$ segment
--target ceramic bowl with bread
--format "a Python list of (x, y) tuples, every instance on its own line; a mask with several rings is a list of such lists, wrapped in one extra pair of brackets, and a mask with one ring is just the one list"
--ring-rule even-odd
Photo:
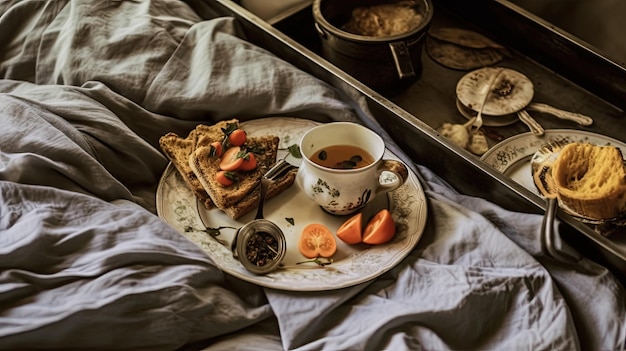
[(623, 217), (626, 213), (626, 168), (621, 150), (617, 147), (609, 145), (598, 145), (582, 142), (565, 143), (561, 142), (554, 142), (543, 146), (533, 157), (531, 162), (534, 183), (541, 194), (546, 197), (556, 197), (561, 207), (572, 215), (592, 221), (610, 221)]

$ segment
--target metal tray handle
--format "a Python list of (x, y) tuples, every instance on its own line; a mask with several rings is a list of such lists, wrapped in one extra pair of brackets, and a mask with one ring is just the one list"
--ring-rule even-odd
[(556, 236), (559, 235), (555, 229), (556, 223), (556, 215), (558, 207), (558, 200), (555, 198), (547, 198), (547, 204), (545, 213), (542, 224), (540, 236), (542, 252), (549, 257), (564, 263), (578, 263), (583, 257), (577, 253), (572, 249), (564, 245), (561, 250), (555, 247)]

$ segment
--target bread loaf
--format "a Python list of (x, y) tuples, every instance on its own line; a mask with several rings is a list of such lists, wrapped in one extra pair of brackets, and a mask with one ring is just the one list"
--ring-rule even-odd
[(557, 195), (562, 204), (584, 217), (594, 219), (610, 219), (622, 215), (626, 209), (626, 174), (623, 157), (620, 150), (612, 146), (599, 146), (586, 143), (572, 143), (564, 146), (559, 153), (552, 167), (552, 177)]

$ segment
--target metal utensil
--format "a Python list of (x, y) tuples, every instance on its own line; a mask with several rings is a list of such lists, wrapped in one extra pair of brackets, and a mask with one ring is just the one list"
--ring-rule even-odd
[(259, 202), (255, 219), (264, 219), (263, 210), (268, 187), (272, 183), (297, 167), (281, 159), (271, 168), (264, 174), (261, 180), (260, 187), (260, 191)]
[[(509, 116), (513, 114), (526, 124), (532, 132), (538, 135), (542, 134), (540, 126), (526, 111), (536, 111), (552, 115), (564, 120), (570, 120), (587, 127), (593, 123), (593, 118), (578, 113), (566, 111), (541, 103), (532, 102), (534, 94), (534, 87), (532, 81), (522, 73), (508, 68), (500, 68), (486, 67), (471, 72), (462, 77), (457, 84), (456, 92), (458, 100), (461, 105), (475, 111), (480, 111), (480, 115), (489, 115), (489, 125), (502, 125), (509, 121)], [(497, 98), (487, 99), (476, 92), (495, 74), (503, 75), (494, 93), (498, 94)], [(498, 117), (503, 117), (502, 124), (498, 123)], [(521, 110), (525, 112), (520, 114)]]
[[(278, 268), (286, 253), (286, 240), (283, 232), (276, 224), (264, 218), (263, 210), (268, 187), (275, 181), (297, 167), (281, 159), (262, 176), (260, 184), (259, 201), (256, 214), (254, 219), (237, 230), (231, 245), (231, 250), (234, 257), (240, 260), (246, 269), (256, 274), (266, 274)], [(273, 236), (279, 246), (275, 253), (276, 255), (271, 262), (261, 266), (258, 266), (247, 260), (246, 253), (247, 243), (251, 236), (257, 233)]]
[(504, 70), (502, 67), (492, 74), (492, 75), (488, 83), (483, 86), (486, 87), (486, 91), (481, 91), (482, 97), (483, 95), (482, 101), (477, 110), (477, 114), (476, 119), (472, 125), (472, 128), (476, 131), (482, 127), (483, 123), (483, 119), (482, 115), (486, 104), (490, 96), (498, 78)]
[(536, 135), (540, 136), (544, 134), (544, 128), (525, 110), (521, 110), (517, 112), (518, 117), (530, 130), (534, 135)]
[(583, 126), (589, 126), (593, 124), (593, 120), (591, 117), (578, 113), (562, 110), (552, 106), (545, 104), (541, 103), (537, 103), (531, 102), (526, 108), (527, 110), (540, 112), (550, 114), (558, 118), (565, 120), (570, 120), (575, 122)]

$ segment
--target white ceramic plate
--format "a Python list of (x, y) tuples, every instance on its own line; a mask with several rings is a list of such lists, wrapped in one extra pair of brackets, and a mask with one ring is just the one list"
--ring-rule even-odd
[[(534, 93), (534, 89), (532, 83), (526, 76), (521, 73), (511, 69), (503, 68), (485, 67), (468, 73), (459, 80), (456, 87), (456, 91), (457, 97), (463, 106), (478, 112), (484, 101), (483, 114), (493, 116), (505, 116), (514, 114), (527, 106), (532, 100)], [(492, 77), (499, 69), (503, 69), (492, 90), (497, 89), (502, 84), (506, 84), (511, 89), (510, 93), (501, 96), (493, 93), (491, 93), (486, 101), (484, 102)]]
[[(378, 197), (363, 210), (365, 216), (385, 207), (389, 208), (397, 224), (397, 234), (391, 242), (381, 245), (369, 246), (364, 244), (348, 245), (337, 239), (338, 248), (331, 265), (322, 268), (313, 263), (295, 264), (307, 260), (297, 249), (297, 242), (302, 229), (310, 223), (322, 223), (334, 232), (349, 216), (334, 216), (325, 212), (306, 197), (296, 184), (276, 197), (268, 200), (264, 207), (264, 216), (279, 226), (287, 238), (287, 254), (283, 262), (285, 267), (266, 275), (256, 275), (246, 270), (232, 255), (231, 251), (204, 232), (203, 228), (232, 227), (220, 230), (220, 238), (230, 242), (236, 229), (254, 218), (255, 213), (249, 213), (236, 221), (217, 209), (207, 210), (197, 202), (195, 197), (185, 184), (174, 166), (170, 164), (163, 174), (158, 187), (156, 197), (158, 215), (205, 251), (223, 271), (249, 282), (275, 289), (298, 291), (316, 291), (337, 289), (347, 287), (368, 281), (390, 270), (409, 254), (421, 238), (427, 219), (426, 199), (421, 185), (415, 174), (411, 173), (406, 183), (395, 191)], [(301, 161), (288, 154), (287, 147), (298, 143), (303, 133), (318, 123), (309, 120), (277, 117), (259, 119), (241, 123), (250, 136), (273, 134), (282, 138), (278, 158), (286, 157), (287, 162), (298, 165)], [(387, 150), (384, 158), (393, 159), (398, 158)]]
[(533, 180), (531, 168), (531, 158), (543, 145), (557, 141), (572, 142), (586, 142), (601, 145), (613, 145), (620, 148), (625, 156), (626, 154), (626, 144), (618, 140), (602, 135), (584, 131), (569, 129), (556, 129), (552, 130), (546, 130), (543, 136), (537, 136), (530, 133), (520, 134), (507, 139), (495, 145), (484, 154), (481, 159), (496, 169), (532, 191), (539, 194)]

